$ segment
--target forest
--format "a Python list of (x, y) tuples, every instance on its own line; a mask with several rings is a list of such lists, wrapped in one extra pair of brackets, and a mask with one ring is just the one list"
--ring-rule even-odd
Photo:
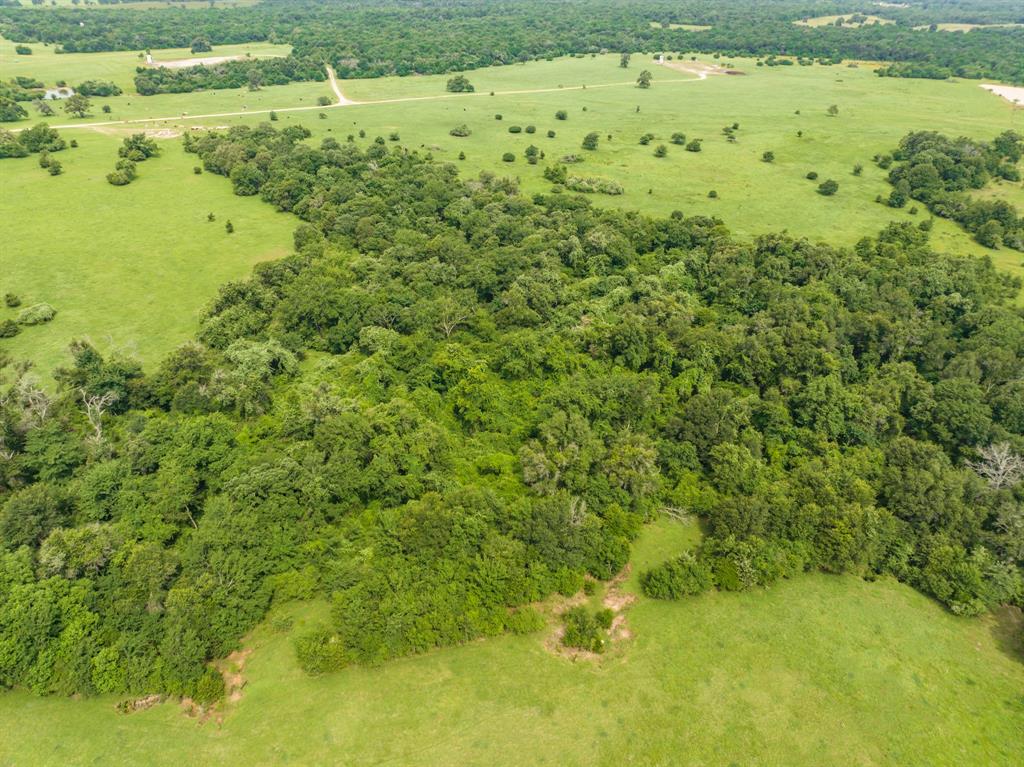
[(129, 357), (76, 342), (52, 392), (16, 361), (4, 359), (0, 406), (0, 684), (46, 693), (172, 693), (210, 702), (223, 694), (223, 678), (206, 662), (229, 653), (275, 602), (318, 596), (331, 600), (332, 624), (298, 638), (299, 660), (309, 672), (367, 663), (531, 626), (530, 603), (619, 573), (642, 524), (662, 514), (699, 515), (708, 529), (700, 550), (643, 574), (645, 593), (673, 599), (713, 587), (743, 591), (811, 570), (898, 578), (968, 616), (1023, 599), (1024, 314), (1012, 304), (1021, 286), (985, 259), (936, 254), (926, 225), (894, 224), (846, 249), (775, 234), (739, 241), (715, 218), (602, 210), (556, 183), (550, 193), (524, 198), (513, 181), (488, 173), (464, 181), (453, 166), (379, 138), (365, 148), (328, 137), (312, 147), (306, 127), (267, 124), (184, 134), (184, 149), (236, 191), (296, 216), (293, 255), (257, 266), (250, 279), (226, 284), (210, 304), (197, 335), (150, 372)]
[[(1019, 4), (996, 2), (980, 7), (949, 1), (908, 8), (880, 7), (874, 3), (800, 2), (796, 0), (718, 4), (657, 0), (639, 5), (603, 0), (496, 2), (461, 0), (426, 6), (370, 0), (265, 0), (256, 6), (236, 8), (180, 9), (141, 12), (118, 9), (0, 9), (0, 35), (19, 42), (44, 42), (70, 52), (186, 47), (198, 36), (216, 45), (263, 41), (293, 44), (293, 56), (305, 62), (289, 70), (294, 79), (307, 79), (310, 61), (331, 63), (341, 77), (434, 74), (603, 50), (653, 53), (679, 51), (762, 57), (778, 54), (833, 61), (848, 59), (901, 62), (907, 65), (886, 70), (891, 76), (993, 78), (1016, 83), (1024, 82), (1024, 27), (989, 27), (953, 34), (914, 28), (938, 22), (1024, 23)], [(856, 11), (879, 15), (896, 23), (838, 27), (831, 25), (811, 27), (793, 23), (811, 16)], [(673, 23), (707, 25), (706, 31), (671, 27)], [(173, 78), (181, 88), (190, 78), (178, 75)], [(205, 82), (202, 87), (236, 87)]]

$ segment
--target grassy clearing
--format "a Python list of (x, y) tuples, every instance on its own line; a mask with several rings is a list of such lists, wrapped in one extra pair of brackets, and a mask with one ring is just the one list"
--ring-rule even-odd
[[(705, 31), (713, 28), (709, 25), (705, 25), (678, 23), (668, 23), (667, 29), (693, 31)], [(664, 28), (666, 25), (660, 22), (651, 21), (649, 25), (653, 28)]]
[[(113, 698), (74, 701), (36, 698), (20, 693), (0, 695), (1, 762), (22, 765), (79, 765), (117, 762), (156, 765), (204, 764), (489, 765), (803, 765), (1013, 765), (1023, 760), (1024, 665), (1006, 637), (1012, 617), (961, 620), (908, 588), (887, 580), (871, 584), (853, 578), (811, 575), (756, 594), (712, 594), (675, 604), (642, 600), (627, 613), (634, 639), (597, 662), (573, 662), (546, 652), (540, 635), (494, 639), (398, 661), (377, 669), (355, 668), (321, 678), (307, 678), (295, 665), (289, 636), (324, 617), (323, 605), (290, 605), (277, 612), (295, 620), (291, 630), (275, 630), (269, 621), (251, 636), (243, 700), (230, 706), (222, 725), (195, 723), (170, 703), (128, 716), (115, 713)], [(645, 531), (634, 552), (635, 569), (661, 560), (697, 538), (695, 528), (660, 522)]]
[[(202, 309), (223, 282), (247, 275), (255, 262), (284, 255), (290, 248), (295, 219), (275, 212), (256, 198), (235, 197), (225, 179), (208, 174), (194, 175), (195, 156), (185, 154), (178, 141), (162, 141), (163, 155), (139, 165), (139, 178), (129, 186), (118, 188), (106, 183), (105, 176), (113, 167), (122, 135), (81, 131), (74, 134), (81, 146), (57, 154), (65, 174), (51, 178), (33, 157), (3, 161), (3, 192), (0, 196), (0, 291), (21, 294), (25, 305), (45, 300), (58, 309), (58, 316), (48, 325), (27, 327), (15, 338), (0, 340), (0, 348), (18, 358), (30, 358), (43, 375), (66, 361), (65, 349), (71, 340), (86, 336), (102, 348), (126, 351), (151, 364), (194, 333)], [(223, 223), (231, 219), (235, 233), (227, 236)], [(0, 315), (4, 320), (17, 312), (2, 307)], [(216, 213), (216, 223), (206, 221), (208, 212)]]
[[(89, 53), (57, 54), (52, 46), (41, 44), (29, 44), (33, 51), (31, 56), (18, 56), (13, 42), (0, 38), (0, 79), (6, 80), (16, 76), (34, 77), (50, 85), (63, 79), (73, 86), (80, 82), (92, 79), (116, 82), (129, 95), (135, 95), (133, 78), (137, 67), (145, 63), (142, 51), (124, 51)], [(287, 56), (292, 47), (261, 42), (246, 44), (215, 46), (213, 51), (201, 56), (242, 56), (250, 54), (254, 57)], [(157, 62), (195, 57), (188, 48), (174, 49), (156, 49), (151, 52)], [(95, 99), (96, 104), (108, 103), (116, 109), (126, 96), (111, 99)]]
[(843, 19), (844, 26), (853, 27), (857, 27), (866, 26), (874, 24), (895, 24), (893, 20), (887, 19), (872, 15), (867, 15), (864, 21), (852, 23), (851, 19), (854, 14), (844, 14), (842, 15), (827, 15), (802, 19), (794, 22), (796, 25), (815, 27), (833, 25), (839, 19)]
[[(1011, 28), (1024, 26), (1024, 24), (1015, 23), (993, 24), (948, 23), (939, 23), (935, 25), (937, 31), (960, 32), (966, 32), (975, 29), (998, 28)], [(913, 27), (917, 30), (926, 30), (930, 28), (930, 24)]]

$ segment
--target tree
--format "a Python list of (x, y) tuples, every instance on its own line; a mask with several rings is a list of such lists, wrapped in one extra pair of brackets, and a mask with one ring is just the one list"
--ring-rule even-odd
[(838, 183), (832, 179), (828, 179), (818, 186), (818, 193), (825, 196), (832, 196), (838, 191)]
[(584, 138), (582, 144), (582, 148), (589, 150), (597, 150), (600, 134), (596, 132), (589, 132)]
[(765, 151), (762, 155), (762, 161), (766, 163), (772, 163), (775, 158), (774, 151)]
[(643, 70), (637, 78), (637, 87), (644, 89), (651, 87), (652, 75), (649, 70)]
[(66, 99), (63, 107), (65, 112), (79, 118), (83, 118), (87, 115), (88, 111), (91, 106), (91, 100), (87, 97), (77, 93)]
[(702, 139), (693, 139), (687, 143), (684, 149), (689, 152), (698, 152), (702, 151)]
[(628, 68), (631, 58), (631, 53), (621, 53), (620, 58), (619, 66), (622, 68)]
[(988, 482), (990, 487), (995, 490), (1012, 487), (1019, 483), (1024, 477), (1024, 457), (1015, 453), (1008, 442), (1000, 442), (978, 449), (979, 460), (967, 461), (967, 465)]
[(116, 402), (119, 396), (117, 392), (109, 390), (101, 394), (91, 394), (82, 387), (79, 391), (84, 406), (87, 419), (93, 430), (93, 434), (90, 438), (94, 445), (99, 445), (103, 440), (103, 417), (111, 405)]
[(13, 122), (27, 117), (27, 112), (17, 101), (0, 95), (0, 121), (5, 122)]
[(655, 157), (662, 158), (666, 156), (668, 151), (666, 145), (661, 144), (656, 147), (654, 154)]
[(555, 112), (555, 117), (557, 120), (564, 121), (568, 119), (568, 112), (565, 110), (559, 110)]
[(225, 230), (227, 234), (231, 234), (235, 231), (232, 223), (229, 219), (225, 224)]
[(192, 41), (190, 49), (193, 54), (212, 51), (212, 48), (208, 39), (199, 35)]
[(679, 145), (685, 145), (686, 141), (686, 135), (680, 132), (675, 132), (671, 134), (670, 140), (672, 144)]
[(42, 116), (51, 116), (54, 114), (54, 110), (48, 101), (43, 99), (36, 99), (33, 103), (33, 105)]
[(474, 87), (464, 75), (458, 75), (447, 80), (446, 91), (454, 93), (471, 93), (475, 91)]

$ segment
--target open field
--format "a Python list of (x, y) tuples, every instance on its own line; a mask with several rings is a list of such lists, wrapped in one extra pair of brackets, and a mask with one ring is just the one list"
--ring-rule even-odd
[[(572, 173), (618, 180), (626, 192), (620, 196), (592, 195), (594, 203), (665, 216), (677, 208), (688, 214), (716, 215), (741, 236), (779, 230), (847, 245), (895, 220), (918, 221), (927, 211), (894, 210), (873, 201), (891, 189), (871, 156), (891, 151), (907, 131), (925, 128), (986, 139), (1021, 122), (1009, 103), (971, 83), (878, 78), (866, 67), (758, 67), (750, 60), (733, 62), (748, 75), (698, 78), (636, 57), (627, 70), (611, 55), (490, 68), (466, 73), (478, 90), (473, 94), (446, 94), (447, 75), (342, 81), (344, 95), (360, 104), (325, 108), (314, 107), (317, 96), (330, 94), (329, 83), (297, 83), (251, 92), (245, 89), (94, 100), (111, 104), (113, 112), (71, 122), (62, 114), (50, 123), (112, 124), (66, 132), (81, 139), (82, 148), (61, 155), (67, 174), (50, 179), (31, 158), (6, 163), (0, 234), (25, 248), (6, 255), (25, 295), (42, 293), (62, 311), (52, 326), (30, 329), (4, 346), (17, 353), (29, 353), (45, 372), (60, 360), (68, 339), (83, 333), (135, 350), (149, 363), (190, 333), (198, 312), (222, 281), (245, 274), (250, 263), (286, 251), (295, 221), (254, 200), (233, 197), (226, 179), (191, 175), (192, 161), (170, 140), (164, 157), (141, 167), (141, 180), (123, 191), (105, 184), (121, 136), (144, 128), (170, 131), (265, 121), (268, 109), (279, 108), (279, 127), (298, 122), (313, 130), (315, 143), (327, 135), (366, 143), (397, 131), (402, 143), (458, 164), (467, 178), (486, 170), (516, 176), (527, 193), (551, 189), (541, 172), (557, 158), (574, 153), (586, 156)], [(172, 284), (198, 262), (206, 268), (200, 281), (180, 286), (180, 294), (149, 295), (144, 272), (119, 272), (115, 314), (93, 303), (105, 293), (111, 263), (136, 270), (140, 255), (130, 226), (156, 226), (156, 247), (179, 253), (180, 262), (163, 276)], [(951, 222), (937, 220), (932, 243), (940, 250), (993, 258), (1005, 270), (1024, 276), (1024, 257), (1013, 249), (985, 250)], [(82, 260), (68, 261), (65, 254), (81, 249), (75, 229), (40, 232), (39, 210), (53, 206), (54, 190), (78, 231), (90, 231)], [(219, 225), (205, 227), (207, 209), (222, 210), (243, 226), (226, 242)], [(825, 199), (804, 176), (811, 170), (840, 183), (838, 195)], [(120, 57), (117, 67), (134, 68), (134, 54), (50, 55), (56, 67), (64, 60)], [(704, 140), (702, 153), (687, 152), (668, 141), (676, 130)], [(1024, 188), (1005, 183), (992, 192), (1024, 209)], [(167, 189), (183, 200), (154, 225), (152, 213), (166, 203)], [(153, 312), (128, 311), (138, 291), (151, 296)], [(522, 153), (532, 142), (547, 155), (537, 166), (528, 166)], [(646, 66), (655, 74), (652, 89), (636, 89), (634, 78)], [(583, 135), (593, 130), (602, 134), (597, 152), (580, 150)], [(736, 144), (727, 142), (721, 128), (739, 122)], [(168, 118), (143, 125), (117, 125), (119, 119)], [(126, 212), (117, 211), (113, 203), (126, 197), (138, 203)], [(473, 133), (456, 139), (448, 131), (465, 123)], [(507, 132), (510, 125), (536, 126), (536, 134)], [(652, 149), (661, 142), (669, 146), (668, 157), (655, 158)], [(198, 227), (184, 242), (181, 221)], [(645, 131), (656, 135), (648, 147), (638, 143)], [(769, 149), (777, 158), (770, 165), (759, 158)], [(90, 179), (84, 188), (75, 178), (84, 169)], [(501, 162), (504, 151), (516, 154), (515, 163)], [(840, 115), (830, 118), (826, 107), (837, 103)], [(183, 120), (180, 114), (225, 116)], [(568, 111), (567, 121), (554, 119), (559, 108)], [(864, 165), (862, 176), (852, 175), (856, 163)], [(127, 217), (129, 228), (114, 225)]]
[[(114, 106), (125, 100), (126, 96), (135, 95), (134, 78), (137, 67), (144, 64), (143, 51), (126, 51), (56, 54), (53, 46), (36, 43), (30, 45), (33, 51), (31, 56), (18, 56), (13, 42), (0, 38), (0, 79), (6, 80), (16, 76), (31, 76), (52, 85), (58, 80), (66, 80), (71, 87), (82, 81), (93, 79), (116, 82), (126, 94), (114, 99), (95, 99), (96, 104), (109, 103)], [(287, 56), (292, 47), (263, 42), (245, 43), (247, 44), (215, 46), (213, 51), (204, 55), (229, 57), (250, 55), (254, 57)], [(157, 62), (195, 57), (188, 48), (175, 49), (156, 49), (151, 52)]]
[[(1015, 23), (993, 24), (946, 23), (938, 23), (935, 26), (938, 31), (957, 32), (966, 32), (975, 29), (1000, 28), (1011, 28), (1024, 26), (1024, 24)], [(930, 25), (921, 25), (913, 28), (917, 30), (925, 30), (930, 28)]]
[[(295, 219), (277, 213), (256, 198), (236, 197), (225, 180), (211, 174), (193, 175), (196, 158), (185, 154), (178, 141), (160, 141), (164, 154), (139, 165), (139, 178), (128, 187), (113, 187), (104, 178), (113, 169), (121, 136), (82, 130), (75, 135), (81, 146), (54, 155), (64, 165), (65, 174), (53, 178), (38, 166), (36, 157), (3, 160), (0, 202), (0, 291), (21, 294), (25, 305), (48, 301), (59, 311), (55, 319), (46, 325), (27, 327), (15, 338), (0, 340), (0, 348), (17, 358), (30, 358), (44, 377), (57, 365), (67, 363), (66, 348), (72, 339), (88, 337), (103, 349), (120, 349), (151, 365), (195, 332), (200, 312), (222, 283), (247, 275), (255, 262), (284, 255), (290, 248)], [(223, 224), (230, 218), (236, 231), (227, 236)], [(17, 313), (3, 306), (0, 315), (5, 320)], [(211, 211), (218, 217), (212, 224), (205, 219)]]
[(844, 26), (855, 27), (865, 26), (875, 24), (894, 24), (895, 22), (891, 20), (872, 15), (866, 15), (864, 21), (853, 24), (850, 20), (854, 14), (844, 14), (842, 15), (827, 15), (799, 20), (794, 22), (796, 25), (815, 27), (833, 25), (839, 19), (843, 19)]
[[(642, 600), (626, 614), (635, 637), (597, 662), (567, 660), (545, 651), (542, 636), (504, 637), (391, 662), (380, 668), (353, 668), (316, 679), (297, 669), (289, 637), (325, 615), (320, 605), (288, 605), (276, 611), (294, 618), (292, 630), (274, 630), (270, 621), (247, 640), (246, 684), (240, 702), (228, 705), (222, 724), (189, 720), (174, 703), (127, 715), (116, 713), (112, 697), (75, 701), (8, 693), (0, 697), (5, 736), (0, 742), (0, 763), (22, 766), (112, 764), (183, 765), (536, 765), (851, 765), (1010, 766), (1024, 760), (1024, 665), (1007, 636), (1016, 617), (1007, 613), (980, 619), (956, 618), (913, 590), (886, 579), (870, 584), (849, 576), (808, 575), (761, 593), (713, 594), (675, 604)], [(662, 522), (646, 529), (633, 555), (635, 571), (668, 557), (696, 538), (693, 528)]]
[(693, 31), (705, 31), (713, 28), (709, 25), (705, 25), (681, 23), (670, 23), (665, 25), (660, 22), (651, 21), (650, 24), (652, 28), (663, 28), (667, 26), (667, 29)]

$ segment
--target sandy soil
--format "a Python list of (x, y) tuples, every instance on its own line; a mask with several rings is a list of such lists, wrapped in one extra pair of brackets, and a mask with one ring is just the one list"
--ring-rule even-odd
[(244, 55), (237, 55), (235, 56), (220, 56), (202, 57), (165, 61), (154, 61), (153, 66), (158, 67), (175, 69), (203, 65), (209, 66), (229, 61), (245, 59)]
[(1019, 106), (1024, 107), (1024, 87), (993, 84), (981, 84), (981, 87)]
[(723, 75), (735, 71), (718, 66), (698, 61), (686, 60), (667, 60), (658, 62), (660, 65), (670, 69), (694, 75), (701, 79), (705, 79), (710, 75)]

